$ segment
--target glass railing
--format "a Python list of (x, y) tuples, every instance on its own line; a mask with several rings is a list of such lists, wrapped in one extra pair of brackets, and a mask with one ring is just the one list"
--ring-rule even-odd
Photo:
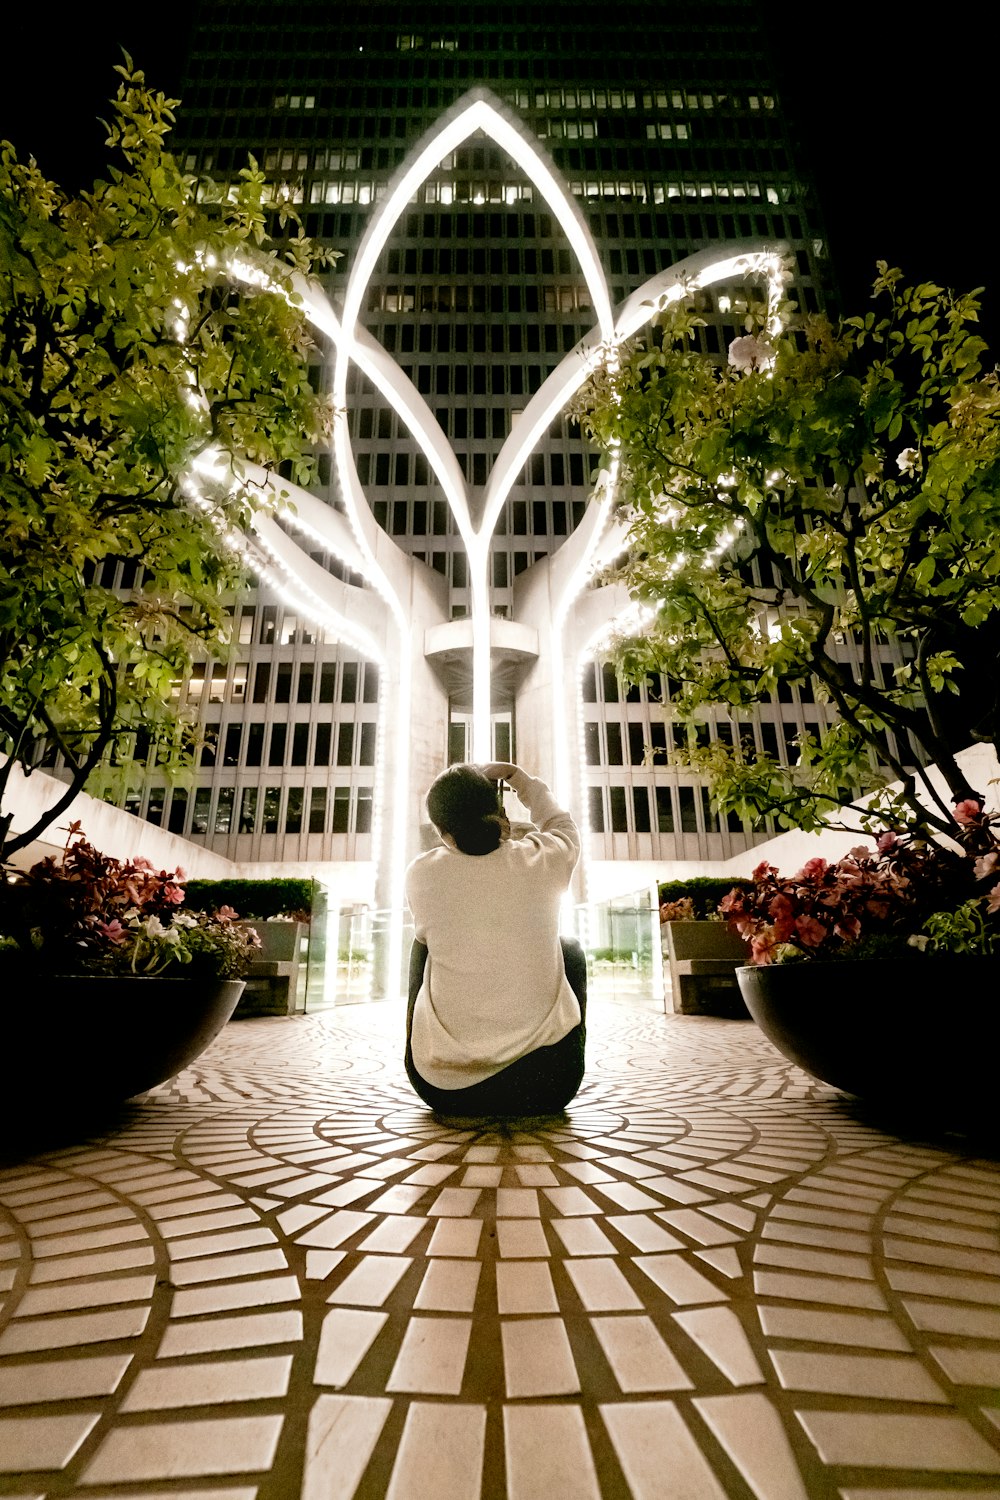
[[(317, 883), (314, 892), (313, 916), (308, 935), (308, 951), (295, 1009), (312, 1012), (336, 1006), (405, 996), (409, 953), (414, 930), (408, 914), (373, 908), (338, 909), (329, 903), (327, 891)], [(662, 1007), (664, 984), (660, 947), (658, 910), (652, 906), (649, 892), (643, 891), (605, 903), (572, 907), (570, 926), (587, 953), (589, 993), (597, 1000), (654, 1002)], [(395, 923), (402, 927), (399, 974), (389, 976), (385, 969), (391, 947), (390, 936)]]

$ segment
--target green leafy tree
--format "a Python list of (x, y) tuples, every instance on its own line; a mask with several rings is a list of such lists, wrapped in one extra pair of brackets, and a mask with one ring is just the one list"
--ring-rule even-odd
[[(699, 319), (690, 302), (658, 314), (652, 335), (622, 351), (583, 391), (577, 416), (618, 468), (619, 509), (629, 528), (630, 551), (620, 573), (642, 611), (643, 626), (616, 644), (617, 666), (630, 681), (661, 671), (679, 683), (674, 712), (689, 723), (727, 715), (736, 726), (730, 745), (718, 742), (682, 757), (708, 775), (717, 805), (753, 821), (771, 812), (782, 826), (815, 827), (874, 788), (870, 813), (885, 826), (956, 832), (953, 809), (931, 789), (923, 765), (937, 765), (955, 803), (982, 800), (960, 770), (954, 753), (974, 740), (1000, 745), (1000, 389), (996, 372), (983, 373), (984, 341), (976, 335), (977, 293), (958, 297), (933, 284), (905, 287), (901, 272), (879, 263), (872, 310), (834, 325), (823, 317), (792, 318), (783, 334), (769, 334), (766, 310), (752, 318), (725, 366), (691, 347)], [(808, 683), (837, 713), (833, 726), (800, 736), (797, 765), (786, 767), (740, 741), (740, 712), (777, 698), (784, 685)], [(903, 784), (900, 796), (877, 788), (888, 779), (877, 765)], [(896, 665), (886, 662), (888, 641), (897, 647)]]
[[(169, 770), (190, 756), (190, 738), (171, 703), (171, 688), (189, 671), (191, 650), (225, 652), (225, 599), (242, 582), (237, 549), (225, 543), (246, 530), (255, 508), (271, 504), (280, 485), (249, 483), (242, 460), (309, 482), (312, 446), (329, 431), (330, 412), (308, 380), (309, 332), (295, 285), (325, 262), (288, 209), (280, 210), (281, 254), (265, 246), (270, 190), (252, 158), (233, 188), (211, 203), (211, 186), (184, 176), (165, 147), (175, 102), (151, 90), (126, 57), (107, 133), (116, 162), (91, 190), (70, 198), (5, 142), (0, 146), (0, 751), (0, 842), (4, 858), (28, 843), (61, 813), (97, 767), (123, 755), (138, 730)], [(47, 749), (60, 751), (69, 777), (66, 795), (36, 825), (10, 837), (11, 810), (2, 806), (13, 764), (30, 771)], [(100, 584), (104, 559), (131, 559), (141, 582), (127, 599)], [(195, 465), (211, 456), (216, 479), (194, 485)], [(233, 279), (233, 261), (252, 274)]]

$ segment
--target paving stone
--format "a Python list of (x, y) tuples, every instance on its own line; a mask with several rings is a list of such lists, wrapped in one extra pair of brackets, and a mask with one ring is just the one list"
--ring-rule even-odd
[(959, 1141), (915, 1145), (862, 1120), (853, 1105), (784, 1064), (752, 1026), (619, 1003), (593, 1005), (588, 1079), (560, 1120), (444, 1123), (409, 1093), (399, 1062), (397, 1006), (345, 1007), (278, 1026), (265, 1019), (227, 1028), (194, 1067), (135, 1105), (106, 1136), (0, 1169), (0, 1488), (18, 1500), (256, 1500), (260, 1491), (315, 1500), (501, 1500), (723, 1500), (735, 1490), (761, 1500), (921, 1500), (942, 1490), (992, 1500), (1000, 1473), (1000, 1168)]

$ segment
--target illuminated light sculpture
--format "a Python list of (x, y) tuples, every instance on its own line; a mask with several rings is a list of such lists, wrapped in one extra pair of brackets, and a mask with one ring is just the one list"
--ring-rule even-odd
[[(413, 147), (389, 183), (359, 244), (339, 316), (318, 287), (297, 277), (292, 285), (313, 327), (334, 344), (333, 397), (336, 412), (331, 447), (346, 518), (312, 495), (281, 482), (290, 502), (280, 510), (283, 523), (329, 551), (362, 577), (378, 595), (334, 581), (266, 513), (253, 522), (258, 544), (280, 571), (281, 586), (302, 613), (341, 633), (355, 648), (382, 665), (375, 777), (379, 789), (373, 830), (378, 905), (401, 914), (403, 871), (417, 849), (420, 794), (440, 762), (443, 743), (415, 769), (415, 675), (422, 673), (421, 707), (429, 700), (428, 661), (449, 649), (472, 652), (472, 759), (490, 760), (491, 648), (510, 636), (535, 642), (541, 669), (534, 693), (536, 723), (548, 726), (534, 735), (532, 763), (571, 805), (580, 799), (582, 758), (577, 745), (580, 716), (578, 673), (567, 671), (567, 639), (597, 643), (631, 604), (622, 588), (587, 589), (593, 574), (623, 550), (624, 532), (607, 521), (614, 498), (615, 468), (602, 476), (581, 524), (551, 556), (531, 570), (539, 584), (524, 591), (524, 619), (492, 621), (487, 568), (490, 542), (511, 488), (544, 435), (594, 369), (668, 304), (697, 289), (751, 275), (766, 278), (771, 308), (777, 309), (782, 282), (781, 246), (742, 241), (696, 253), (653, 277), (629, 296), (615, 318), (603, 268), (585, 217), (540, 142), (509, 108), (487, 90), (478, 87), (459, 99)], [(373, 273), (402, 214), (427, 179), (456, 148), (478, 132), (492, 140), (518, 165), (556, 217), (576, 255), (596, 316), (595, 328), (570, 350), (534, 393), (500, 449), (482, 492), (477, 523), (462, 467), (427, 401), (385, 349), (358, 321)], [(346, 414), (350, 364), (355, 363), (409, 430), (444, 495), (467, 552), (472, 618), (448, 621), (443, 593), (426, 576), (428, 570), (406, 553), (377, 525), (355, 463)], [(402, 963), (402, 920), (392, 922), (382, 981), (387, 994), (397, 993)], [(235, 279), (254, 281), (260, 274), (251, 263), (230, 267)]]

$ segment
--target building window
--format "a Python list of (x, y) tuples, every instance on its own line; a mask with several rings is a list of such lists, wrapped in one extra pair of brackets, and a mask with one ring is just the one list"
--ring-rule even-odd
[(635, 832), (640, 833), (647, 833), (651, 832), (649, 796), (647, 787), (642, 786), (633, 786), (633, 808)]
[(254, 787), (244, 787), (241, 796), (238, 829), (239, 834), (252, 834), (255, 829), (258, 797), (258, 789)]
[(235, 794), (235, 788), (230, 787), (220, 789), (217, 800), (214, 831), (217, 836), (227, 834), (231, 831)]
[(323, 834), (325, 830), (327, 799), (327, 789), (323, 787), (313, 787), (310, 795), (309, 834)]
[(301, 832), (302, 824), (304, 789), (300, 787), (289, 787), (287, 794), (285, 825), (285, 832), (288, 834)]
[(589, 822), (591, 830), (596, 833), (604, 832), (605, 824), (602, 788), (598, 787), (589, 787), (588, 792), (588, 804)]
[(287, 725), (283, 723), (275, 723), (271, 729), (268, 764), (272, 766), (280, 766), (284, 765), (287, 733)]
[(333, 833), (347, 833), (349, 828), (350, 798), (350, 788), (346, 786), (339, 786), (334, 789), (333, 814), (332, 829)]
[(336, 765), (341, 766), (351, 766), (353, 759), (354, 735), (354, 723), (342, 723), (338, 730), (337, 752)]
[(265, 788), (263, 808), (263, 833), (268, 834), (277, 834), (279, 826), (281, 787), (272, 787)]
[(249, 767), (260, 766), (262, 762), (264, 731), (265, 725), (261, 722), (251, 722), (248, 727), (248, 731), (245, 763)]
[(356, 818), (355, 829), (357, 833), (370, 833), (372, 823), (373, 788), (369, 787), (359, 787), (357, 793)]
[(191, 829), (192, 834), (205, 834), (208, 830), (211, 796), (211, 788), (200, 788), (196, 791)]
[(225, 742), (223, 756), (223, 766), (234, 767), (238, 765), (242, 738), (242, 723), (232, 723), (226, 726)]
[(260, 644), (269, 645), (274, 644), (277, 619), (277, 606), (269, 605), (261, 609), (260, 632)]
[(331, 739), (331, 724), (329, 722), (317, 724), (313, 762), (315, 766), (328, 766), (330, 761)]
[(175, 788), (172, 793), (170, 807), (168, 828), (170, 832), (181, 834), (184, 830), (186, 817), (188, 796), (187, 790), (183, 788)]

